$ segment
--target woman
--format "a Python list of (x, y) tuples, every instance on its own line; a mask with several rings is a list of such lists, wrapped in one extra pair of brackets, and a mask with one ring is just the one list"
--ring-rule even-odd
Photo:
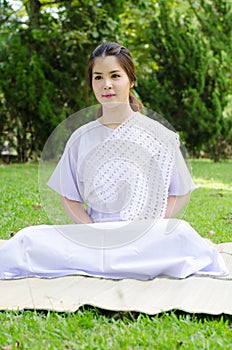
[(0, 278), (13, 278), (29, 276), (55, 277), (71, 274), (78, 274), (110, 278), (128, 278), (149, 279), (162, 274), (174, 277), (183, 278), (196, 273), (212, 275), (227, 275), (227, 269), (221, 257), (215, 249), (207, 244), (186, 221), (171, 218), (188, 202), (190, 192), (195, 188), (179, 148), (179, 139), (177, 134), (139, 112), (141, 105), (135, 98), (131, 92), (136, 80), (134, 65), (129, 51), (124, 47), (116, 43), (106, 43), (96, 48), (90, 57), (87, 71), (89, 80), (96, 98), (100, 104), (99, 118), (79, 128), (71, 135), (64, 152), (48, 183), (49, 187), (60, 194), (64, 209), (73, 222), (80, 225), (48, 226), (37, 226), (23, 229), (0, 249)]
[[(90, 198), (83, 198), (84, 187), (89, 181), (85, 179), (82, 184), (80, 178), (83, 173), (83, 168), (87, 166), (87, 160), (91, 167), (91, 172), (95, 162), (99, 168), (100, 156), (95, 155), (102, 146), (102, 160), (110, 162), (112, 157), (118, 156), (120, 163), (123, 157), (127, 157), (127, 162), (133, 162), (139, 163), (138, 157), (143, 155), (144, 161), (148, 163), (153, 151), (157, 152), (157, 147), (166, 147), (166, 152), (157, 155), (165, 157), (165, 162), (169, 161), (169, 171), (164, 167), (160, 192), (162, 192), (165, 211), (165, 217), (170, 217), (176, 214), (188, 201), (190, 192), (194, 187), (189, 173), (180, 152), (178, 136), (172, 132), (137, 112), (142, 107), (139, 101), (132, 95), (131, 90), (136, 82), (135, 68), (129, 52), (126, 48), (116, 43), (108, 43), (100, 46), (93, 52), (89, 60), (87, 72), (88, 80), (101, 107), (98, 120), (88, 124), (74, 133), (70, 139), (60, 163), (48, 184), (52, 188), (61, 194), (64, 208), (75, 223), (89, 223), (103, 221), (115, 221), (122, 220), (118, 212), (111, 216), (105, 205), (100, 212), (89, 206), (84, 210), (83, 203), (86, 199), (90, 203)], [(108, 149), (108, 145), (112, 144), (115, 137), (110, 135), (117, 134), (117, 139), (126, 140), (123, 129), (129, 130), (133, 144), (127, 135), (126, 149), (127, 153), (123, 155), (121, 145), (117, 155), (117, 146), (115, 141), (111, 155)], [(135, 150), (135, 143), (139, 144), (149, 137), (150, 147), (143, 145), (137, 149), (133, 159), (128, 150), (129, 145)], [(117, 184), (117, 173), (114, 180), (108, 168), (107, 179), (111, 178), (111, 183)], [(154, 202), (149, 217), (160, 216), (159, 212), (154, 210)], [(171, 177), (171, 181), (167, 180), (165, 189), (163, 183), (166, 177)], [(123, 208), (123, 204), (117, 197), (117, 204), (120, 202), (119, 208)], [(176, 143), (175, 157), (171, 155)], [(81, 159), (85, 161), (84, 165), (76, 160)], [(93, 154), (90, 162), (89, 155), (91, 150)], [(133, 213), (129, 219), (136, 219)], [(121, 125), (120, 129), (113, 133), (117, 128)], [(124, 192), (122, 200), (126, 198)], [(147, 158), (144, 151), (148, 152)], [(69, 162), (71, 157), (74, 162)], [(136, 134), (140, 135), (136, 140)], [(82, 188), (82, 196), (79, 189)], [(158, 180), (153, 176), (154, 181)], [(144, 192), (139, 195), (144, 196)], [(155, 171), (155, 165), (152, 170)], [(161, 202), (160, 195), (158, 199)]]

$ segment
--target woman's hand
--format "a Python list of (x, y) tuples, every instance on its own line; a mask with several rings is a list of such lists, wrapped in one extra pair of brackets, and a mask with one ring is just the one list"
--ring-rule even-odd
[(87, 213), (83, 207), (83, 204), (79, 202), (70, 200), (65, 197), (61, 197), (61, 201), (64, 209), (67, 215), (72, 219), (74, 223), (79, 224), (86, 224), (93, 223), (93, 221)]

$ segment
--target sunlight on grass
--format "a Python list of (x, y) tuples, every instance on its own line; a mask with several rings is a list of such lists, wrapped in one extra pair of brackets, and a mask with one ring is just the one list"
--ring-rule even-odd
[(201, 178), (195, 177), (193, 177), (195, 185), (203, 188), (210, 189), (221, 190), (232, 191), (232, 185), (230, 184), (225, 183), (217, 181), (216, 181), (213, 179), (209, 179), (209, 180)]

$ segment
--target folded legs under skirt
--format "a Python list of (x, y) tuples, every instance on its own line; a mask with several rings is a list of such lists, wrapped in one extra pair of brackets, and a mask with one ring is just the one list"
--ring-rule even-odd
[(151, 223), (143, 222), (116, 222), (85, 225), (65, 225), (61, 226), (43, 225), (28, 227), (21, 230), (0, 248), (0, 279), (20, 278), (32, 276), (50, 278), (68, 275), (82, 275), (116, 279), (131, 278), (143, 280), (151, 279), (159, 275), (166, 275), (178, 278), (184, 278), (193, 274), (205, 274), (215, 276), (227, 275), (228, 271), (222, 258), (214, 246), (209, 244), (184, 220), (170, 219), (161, 219)]

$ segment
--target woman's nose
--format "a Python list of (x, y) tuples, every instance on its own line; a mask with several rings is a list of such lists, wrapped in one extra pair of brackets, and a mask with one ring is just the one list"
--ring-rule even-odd
[(107, 78), (104, 82), (104, 89), (111, 89), (112, 88), (112, 84), (110, 80), (108, 79)]

